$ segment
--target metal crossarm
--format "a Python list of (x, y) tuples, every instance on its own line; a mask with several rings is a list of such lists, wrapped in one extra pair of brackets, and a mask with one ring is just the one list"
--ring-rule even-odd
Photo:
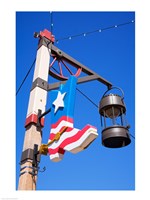
[[(84, 65), (82, 64), (72, 57), (58, 48), (52, 44), (50, 48), (51, 48), (52, 55), (53, 54), (54, 54), (59, 58), (70, 64), (76, 68), (78, 69), (82, 69), (82, 73), (83, 72), (89, 76), (79, 78), (78, 83), (89, 82), (87, 81), (97, 80), (108, 87), (109, 90), (112, 86), (112, 83), (111, 83), (93, 71)], [(60, 85), (59, 82), (58, 84)]]

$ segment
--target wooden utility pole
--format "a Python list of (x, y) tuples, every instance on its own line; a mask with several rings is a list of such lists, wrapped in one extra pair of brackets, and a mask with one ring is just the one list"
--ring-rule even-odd
[(26, 128), (23, 148), (21, 160), (20, 164), (21, 166), (20, 171), (20, 175), (18, 187), (18, 190), (35, 190), (36, 188), (37, 177), (38, 169), (38, 165), (40, 161), (40, 157), (37, 153), (41, 144), (42, 140), (42, 128), (44, 125), (44, 118), (41, 118), (41, 125), (37, 126), (39, 114), (40, 109), (41, 113), (45, 112), (46, 103), (47, 97), (47, 85), (50, 60), (50, 55), (51, 51), (48, 47), (53, 41), (54, 43), (54, 38), (51, 34), (51, 33), (44, 30), (45, 31), (39, 33), (35, 33), (35, 37), (40, 37), (38, 47), (35, 67), (33, 80), (32, 87), (30, 93), (27, 115), (25, 124), (25, 128)]

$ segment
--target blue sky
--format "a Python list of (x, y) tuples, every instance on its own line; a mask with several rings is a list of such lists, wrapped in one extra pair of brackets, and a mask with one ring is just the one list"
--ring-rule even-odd
[[(38, 177), (37, 190), (134, 190), (135, 186), (135, 140), (131, 137), (131, 144), (125, 148), (117, 149), (109, 149), (102, 146), (101, 141), (101, 129), (98, 109), (91, 104), (87, 99), (77, 92), (76, 96), (75, 115), (74, 114), (75, 127), (82, 128), (88, 123), (97, 127), (99, 135), (97, 139), (84, 151), (77, 154), (66, 153), (63, 160), (58, 163), (51, 162), (48, 156), (46, 157), (42, 156), (40, 164), (41, 169), (45, 166), (47, 170), (43, 173), (39, 173)], [(134, 53), (135, 49), (134, 23), (88, 35), (65, 40), (61, 40), (55, 45), (85, 65), (117, 86), (121, 87), (124, 91), (125, 95), (125, 102), (127, 109), (127, 120), (131, 126), (130, 133), (135, 136), (135, 62)], [(31, 65), (36, 55), (37, 46), (38, 40), (33, 37), (33, 32), (51, 28), (51, 21), (50, 12), (20, 12), (16, 14), (16, 88), (18, 88)], [(135, 19), (134, 12), (53, 12), (53, 33), (57, 39), (91, 31), (116, 25), (131, 21)], [(28, 105), (28, 101), (30, 90), (32, 84), (33, 70), (32, 70), (25, 83), (19, 92), (16, 98), (16, 188), (18, 184), (19, 170), (19, 164), (22, 151), (25, 130), (24, 125)], [(99, 101), (106, 89), (105, 86), (96, 81), (78, 85), (79, 89), (87, 95), (98, 105)], [(43, 143), (47, 142), (50, 130), (50, 116), (46, 116), (45, 126), (43, 130)], [(50, 93), (47, 102), (47, 108), (49, 108), (49, 104)], [(53, 82), (50, 76), (48, 81)]]

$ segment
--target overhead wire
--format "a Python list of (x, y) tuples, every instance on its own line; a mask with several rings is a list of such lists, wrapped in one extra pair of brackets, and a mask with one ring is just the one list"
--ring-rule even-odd
[(81, 94), (89, 101), (97, 108), (98, 108), (98, 105), (90, 99), (87, 95), (83, 93), (80, 89), (76, 88), (77, 91)]
[[(17, 90), (16, 95), (17, 96), (24, 83), (27, 78), (35, 63), (36, 59), (37, 58), (35, 58), (31, 66), (26, 74), (19, 87)], [(50, 21), (51, 25), (50, 23), (50, 30), (52, 34), (53, 31), (53, 15), (51, 11), (50, 14)]]
[(50, 31), (53, 35), (53, 25), (54, 27), (53, 20), (53, 13), (54, 12), (50, 11)]
[(123, 26), (128, 25), (135, 22), (135, 20), (133, 20), (119, 24), (106, 27), (97, 29), (92, 31), (84, 32), (77, 34), (69, 36), (56, 39), (56, 43), (60, 42), (58, 41), (68, 40), (69, 39), (70, 40), (74, 38), (84, 36), (85, 38), (85, 36), (99, 32), (99, 33), (110, 29), (117, 28)]
[(135, 141), (135, 136), (133, 136), (133, 135), (129, 133), (129, 134)]
[(19, 87), (17, 90), (16, 95), (17, 96), (24, 83), (31, 71), (35, 63), (36, 59), (37, 58), (35, 58), (27, 73), (26, 74)]

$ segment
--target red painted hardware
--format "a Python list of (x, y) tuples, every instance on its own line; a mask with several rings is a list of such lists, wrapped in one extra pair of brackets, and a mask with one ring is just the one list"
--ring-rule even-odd
[(55, 42), (55, 38), (54, 35), (50, 34), (52, 33), (50, 32), (46, 29), (43, 30), (45, 31), (40, 31), (40, 35), (38, 36), (43, 37), (44, 37), (48, 39), (53, 42)]
[[(26, 118), (25, 125), (25, 129), (30, 123), (34, 123), (37, 124), (38, 119), (38, 115), (34, 114), (32, 114)], [(41, 126), (44, 127), (44, 118), (41, 118)]]

